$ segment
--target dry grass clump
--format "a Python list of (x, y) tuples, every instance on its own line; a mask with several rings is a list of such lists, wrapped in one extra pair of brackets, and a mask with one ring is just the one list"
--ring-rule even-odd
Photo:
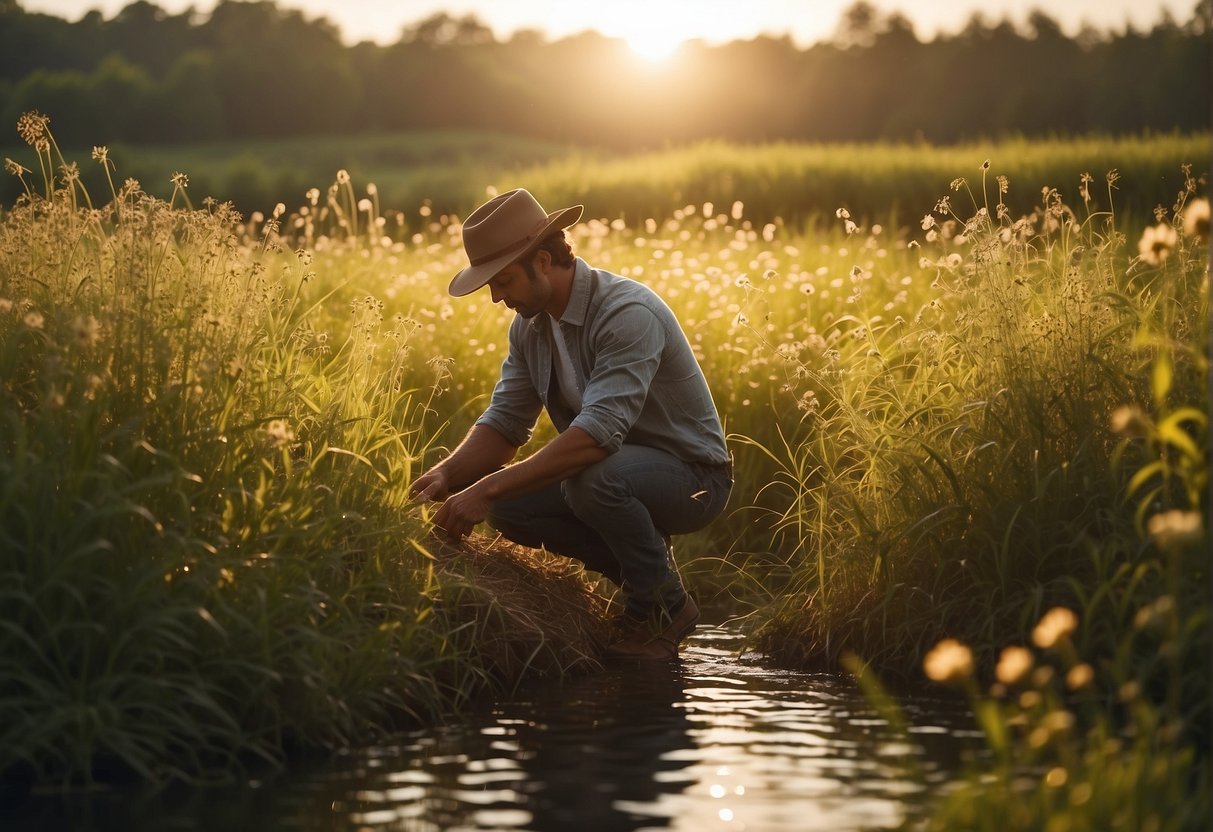
[(429, 552), (436, 561), (442, 591), (435, 609), (447, 619), (444, 628), (460, 652), (470, 652), (490, 676), (509, 684), (525, 675), (557, 675), (572, 671), (589, 671), (601, 668), (599, 657), (611, 600), (599, 591), (600, 581), (593, 581), (575, 561), (545, 552), (516, 545), (499, 537), (473, 535), (458, 545), (435, 540)]

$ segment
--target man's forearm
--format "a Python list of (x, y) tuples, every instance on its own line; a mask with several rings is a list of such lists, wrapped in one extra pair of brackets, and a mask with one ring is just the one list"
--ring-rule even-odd
[(520, 462), (489, 474), (478, 483), (486, 498), (493, 501), (510, 498), (538, 490), (550, 484), (568, 479), (587, 467), (605, 458), (609, 454), (591, 436), (579, 428), (573, 427), (558, 436), (538, 451)]
[(505, 465), (514, 458), (518, 449), (507, 441), (498, 431), (486, 425), (474, 425), (460, 444), (446, 459), (434, 466), (434, 470), (440, 470), (445, 478), (449, 489), (454, 491), (464, 488)]

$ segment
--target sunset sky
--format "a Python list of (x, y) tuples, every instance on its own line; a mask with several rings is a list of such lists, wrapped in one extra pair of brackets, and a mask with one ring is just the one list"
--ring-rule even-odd
[[(452, 0), (279, 0), (279, 6), (302, 9), (309, 17), (323, 16), (338, 25), (348, 43), (367, 39), (385, 43), (396, 42), (402, 27), (442, 10), (457, 15), (474, 13), (502, 38), (521, 28), (543, 30), (551, 39), (592, 28), (625, 39), (643, 53), (659, 56), (685, 39), (698, 38), (714, 43), (766, 34), (789, 34), (802, 47), (829, 36), (850, 0), (657, 0), (612, 0), (608, 3), (561, 0)], [(1122, 29), (1127, 23), (1145, 29), (1157, 22), (1165, 8), (1179, 20), (1189, 20), (1197, 0), (961, 0), (870, 0), (881, 11), (899, 10), (911, 20), (920, 39), (961, 28), (975, 11), (994, 21), (1006, 17), (1017, 22), (1024, 20), (1032, 8), (1043, 8), (1072, 35), (1085, 20), (1102, 29)], [(99, 9), (108, 18), (128, 4), (128, 0), (19, 0), (26, 11), (40, 11), (75, 20), (91, 9)], [(174, 14), (191, 6), (204, 12), (213, 7), (213, 0), (151, 0)]]

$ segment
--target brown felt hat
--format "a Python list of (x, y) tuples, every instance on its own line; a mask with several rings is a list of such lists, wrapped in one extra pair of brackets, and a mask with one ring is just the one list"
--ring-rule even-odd
[(579, 220), (584, 206), (577, 205), (550, 213), (546, 212), (529, 192), (523, 189), (516, 189), (497, 196), (480, 206), (467, 218), (462, 227), (463, 242), (470, 264), (453, 278), (448, 293), (457, 297), (472, 293), (483, 286), (504, 268), (528, 254), (554, 230), (566, 228)]

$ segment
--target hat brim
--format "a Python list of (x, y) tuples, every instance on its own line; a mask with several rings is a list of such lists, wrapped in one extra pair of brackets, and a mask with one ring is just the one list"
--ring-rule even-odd
[(554, 230), (566, 228), (579, 221), (584, 209), (580, 204), (550, 213), (545, 223), (533, 236), (526, 246), (515, 252), (510, 252), (492, 260), (463, 269), (451, 280), (448, 291), (451, 296), (458, 297), (468, 295), (484, 286), (501, 270), (531, 253)]

